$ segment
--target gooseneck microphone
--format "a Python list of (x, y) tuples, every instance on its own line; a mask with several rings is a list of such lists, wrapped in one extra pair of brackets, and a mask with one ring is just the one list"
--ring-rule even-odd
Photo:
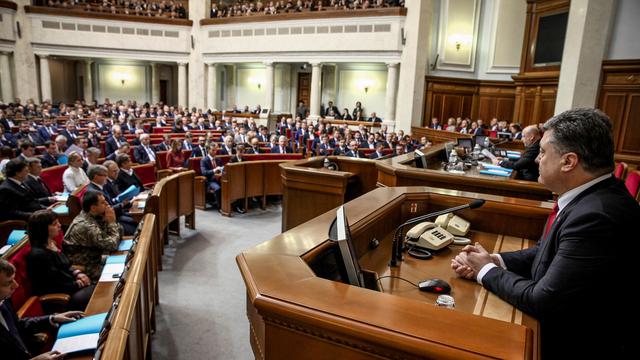
[(397, 262), (402, 260), (402, 246), (403, 248), (402, 235), (403, 229), (407, 226), (422, 222), (434, 217), (466, 209), (474, 209), (480, 207), (485, 203), (485, 199), (477, 199), (470, 202), (470, 203), (422, 215), (408, 220), (396, 228), (392, 244), (391, 258), (389, 266), (397, 266)]

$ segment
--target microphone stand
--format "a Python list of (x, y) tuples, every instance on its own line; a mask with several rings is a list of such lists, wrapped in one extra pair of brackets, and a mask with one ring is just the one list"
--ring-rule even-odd
[(394, 234), (392, 245), (392, 252), (389, 266), (393, 267), (397, 266), (397, 261), (403, 261), (402, 253), (403, 251), (402, 232), (404, 227), (428, 220), (428, 219), (439, 216), (469, 208), (474, 209), (481, 206), (485, 203), (485, 199), (477, 199), (470, 203), (430, 213), (410, 219), (405, 222), (398, 227), (397, 228)]

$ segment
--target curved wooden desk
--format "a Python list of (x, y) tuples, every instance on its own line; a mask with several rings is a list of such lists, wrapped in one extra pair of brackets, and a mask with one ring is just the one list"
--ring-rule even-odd
[[(407, 219), (420, 214), (466, 203), (475, 198), (485, 198), (488, 202), (480, 209), (463, 211), (459, 214), (472, 222), (472, 238), (492, 250), (504, 250), (528, 247), (539, 236), (552, 205), (537, 201), (419, 187), (378, 188), (346, 204), (345, 208), (357, 252), (363, 269), (374, 271), (380, 276), (393, 274), (415, 282), (428, 278), (440, 277), (450, 283), (457, 304), (454, 310), (433, 306), (436, 295), (420, 292), (404, 282), (381, 280), (385, 293), (378, 292), (319, 277), (316, 273), (331, 273), (328, 259), (333, 247), (327, 236), (329, 226), (336, 214), (332, 210), (238, 255), (236, 259), (247, 288), (247, 313), (250, 323), (251, 343), (256, 359), (288, 358), (323, 359), (333, 358), (348, 359), (393, 358), (485, 359), (489, 358), (532, 359), (538, 356), (538, 325), (536, 321), (486, 292), (477, 283), (459, 278), (448, 268), (450, 260), (460, 248), (446, 249), (436, 255), (434, 260), (422, 261), (407, 259), (394, 269), (388, 267), (391, 236), (396, 226)], [(380, 246), (372, 251), (367, 245), (374, 237), (380, 240)]]
[(437, 158), (444, 153), (444, 144), (437, 144), (427, 150), (425, 154), (429, 160), (430, 169), (420, 169), (413, 166), (413, 152), (408, 154), (381, 160), (359, 159), (342, 156), (331, 156), (327, 158), (338, 165), (340, 171), (331, 171), (323, 168), (323, 156), (281, 164), (283, 191), (283, 204), (282, 231), (288, 230), (308, 220), (378, 187), (409, 186), (428, 186), (446, 189), (458, 190), (536, 200), (553, 200), (553, 194), (539, 183), (487, 175), (482, 175), (473, 169), (464, 174), (455, 174), (444, 171), (440, 168), (441, 160)]

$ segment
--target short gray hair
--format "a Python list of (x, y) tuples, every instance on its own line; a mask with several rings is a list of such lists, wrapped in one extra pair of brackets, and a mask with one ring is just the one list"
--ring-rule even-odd
[(0, 273), (2, 273), (6, 275), (6, 276), (10, 276), (14, 274), (15, 272), (15, 268), (13, 264), (12, 264), (8, 261), (4, 259), (0, 259)]
[(87, 149), (87, 153), (93, 155), (100, 156), (101, 152), (101, 150), (95, 147), (91, 147)]
[(103, 175), (107, 176), (108, 170), (104, 165), (90, 165), (87, 172), (87, 176), (90, 180), (94, 179), (96, 175)]
[(25, 160), (28, 166), (30, 166), (35, 163), (41, 163), (41, 160), (39, 158), (35, 157), (28, 157), (30, 158), (26, 158)]
[(552, 138), (548, 141), (562, 154), (570, 152), (577, 154), (584, 170), (593, 173), (601, 173), (613, 171), (615, 165), (614, 160), (614, 147), (611, 121), (607, 115), (600, 110), (592, 108), (579, 108), (566, 111), (551, 118), (543, 126), (545, 131), (553, 131)]

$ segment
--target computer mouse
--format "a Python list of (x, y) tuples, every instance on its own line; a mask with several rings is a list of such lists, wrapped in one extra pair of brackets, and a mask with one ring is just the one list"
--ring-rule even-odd
[(450, 285), (446, 281), (439, 279), (428, 279), (418, 283), (420, 291), (424, 291), (429, 292), (440, 294), (449, 294), (451, 290)]

